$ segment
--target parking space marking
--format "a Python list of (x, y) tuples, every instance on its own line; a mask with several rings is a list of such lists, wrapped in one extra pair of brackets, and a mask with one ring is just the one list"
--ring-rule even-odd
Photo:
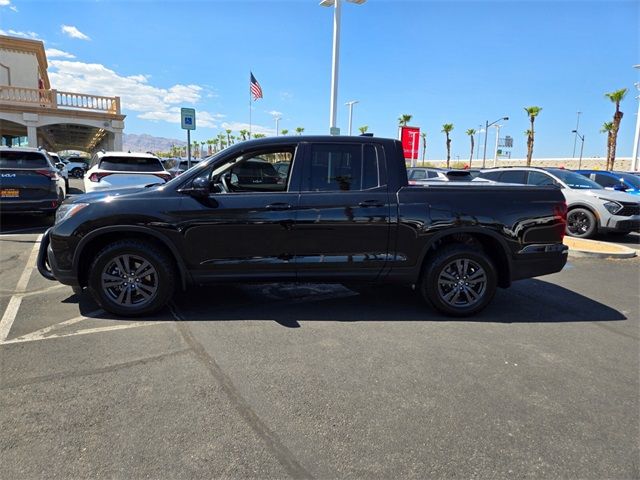
[(14, 295), (12, 296), (0, 322), (0, 343), (3, 343), (7, 338), (17, 315), (23, 296), (23, 294), (26, 290), (32, 270), (35, 266), (39, 248), (43, 235), (41, 233), (37, 238), (31, 252), (26, 265), (18, 281)]

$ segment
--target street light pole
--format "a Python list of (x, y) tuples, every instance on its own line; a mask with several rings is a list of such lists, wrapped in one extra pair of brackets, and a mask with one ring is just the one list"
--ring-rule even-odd
[(582, 169), (581, 168), (581, 163), (583, 154), (583, 150), (585, 137), (584, 135), (580, 135), (577, 130), (573, 130), (572, 133), (573, 133), (578, 137), (581, 139), (581, 144), (580, 155), (579, 159), (578, 170)]
[(509, 120), (509, 117), (503, 117), (499, 119), (491, 123), (489, 123), (487, 119), (485, 126), (485, 133), (484, 142), (483, 155), (482, 168), (485, 168), (486, 162), (487, 137), (488, 135), (488, 128), (493, 125), (503, 120), (505, 121)]
[(579, 128), (579, 122), (580, 116), (582, 112), (578, 111), (577, 114), (577, 120), (576, 127), (574, 131), (577, 134), (575, 135), (574, 136), (574, 144), (573, 149), (572, 158), (575, 158), (575, 154), (577, 139), (578, 136), (577, 131)]
[[(337, 107), (338, 85), (339, 56), (340, 40), (340, 30), (341, 8), (341, 4), (343, 0), (322, 0), (320, 3), (321, 6), (329, 7), (334, 6), (334, 19), (333, 42), (332, 67), (331, 89), (330, 100), (330, 135), (339, 135), (339, 130), (336, 125), (337, 121)], [(349, 3), (362, 4), (367, 0), (347, 0)]]
[(352, 134), (352, 123), (353, 105), (359, 102), (356, 100), (352, 100), (354, 101), (350, 101), (345, 104), (349, 107), (349, 119), (348, 128), (349, 136), (353, 135)]
[(494, 152), (494, 158), (493, 167), (497, 167), (498, 154), (499, 136), (501, 125), (497, 124), (495, 125), (496, 131), (496, 136)]

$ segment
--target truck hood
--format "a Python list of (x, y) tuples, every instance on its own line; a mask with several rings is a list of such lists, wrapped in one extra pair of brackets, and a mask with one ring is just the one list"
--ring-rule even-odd
[(67, 199), (64, 203), (94, 203), (104, 201), (109, 201), (116, 198), (127, 198), (135, 196), (145, 195), (153, 191), (157, 191), (157, 188), (134, 187), (132, 188), (127, 188), (115, 189), (107, 191), (99, 191), (75, 195)]

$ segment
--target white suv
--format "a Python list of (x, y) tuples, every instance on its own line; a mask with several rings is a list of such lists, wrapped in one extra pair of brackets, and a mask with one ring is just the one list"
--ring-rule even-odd
[(158, 157), (147, 153), (115, 152), (99, 152), (94, 155), (84, 178), (85, 192), (89, 192), (134, 187), (142, 187), (155, 183), (164, 183), (172, 178), (171, 174), (165, 170)]
[(606, 190), (598, 184), (575, 172), (558, 168), (512, 167), (483, 170), (480, 176), (490, 180), (506, 183), (522, 184), (543, 186), (548, 185), (554, 185), (561, 188), (566, 200), (568, 209), (566, 234), (572, 236), (580, 238), (591, 238), (599, 232), (603, 233), (624, 234), (640, 230), (640, 203), (637, 196), (622, 192)]

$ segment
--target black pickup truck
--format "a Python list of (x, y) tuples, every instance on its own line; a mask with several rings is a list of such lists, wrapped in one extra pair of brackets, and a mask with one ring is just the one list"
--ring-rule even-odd
[[(396, 140), (371, 137), (289, 136), (248, 141), (232, 146), (167, 183), (74, 196), (59, 208), (55, 225), (44, 234), (37, 265), (43, 276), (73, 286), (76, 291), (86, 286), (103, 309), (124, 316), (140, 316), (158, 310), (169, 301), (176, 288), (189, 289), (189, 285), (222, 282), (268, 282), (395, 283), (411, 285), (438, 310), (448, 315), (465, 316), (479, 311), (491, 301), (497, 287), (507, 287), (515, 280), (558, 272), (566, 263), (567, 249), (562, 243), (566, 220), (566, 201), (558, 188), (501, 185), (471, 182), (447, 182), (425, 186), (409, 186), (401, 144)], [(278, 175), (272, 164), (290, 164), (284, 175)]]

